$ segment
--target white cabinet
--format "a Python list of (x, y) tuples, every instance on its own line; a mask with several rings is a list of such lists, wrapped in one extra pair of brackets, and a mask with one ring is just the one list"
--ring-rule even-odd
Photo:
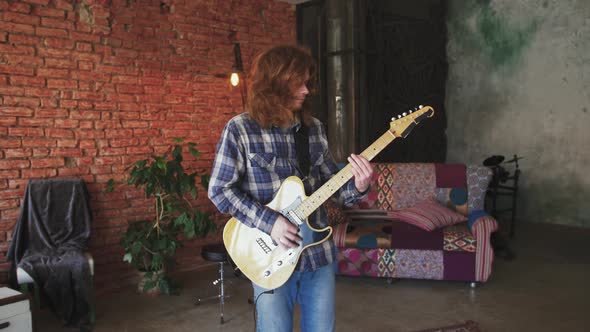
[(5, 287), (0, 287), (0, 332), (32, 332), (32, 323), (29, 299), (26, 295), (12, 289)]

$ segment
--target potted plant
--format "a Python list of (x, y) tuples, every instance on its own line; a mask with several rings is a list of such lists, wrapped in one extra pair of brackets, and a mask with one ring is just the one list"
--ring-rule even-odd
[[(205, 171), (187, 174), (183, 165), (183, 140), (175, 139), (175, 144), (161, 155), (153, 155), (149, 158), (137, 161), (125, 169), (130, 173), (126, 184), (143, 188), (146, 198), (153, 198), (155, 209), (152, 219), (134, 223), (129, 226), (120, 242), (124, 249), (124, 255), (123, 259), (143, 274), (143, 279), (139, 284), (140, 291), (149, 292), (155, 290), (168, 294), (175, 288), (172, 281), (165, 273), (165, 269), (174, 264), (174, 256), (177, 248), (182, 245), (181, 234), (188, 239), (198, 236), (203, 236), (214, 230), (215, 226), (208, 213), (193, 207), (190, 198), (197, 199), (198, 189), (195, 183), (197, 176), (200, 176), (200, 184), (206, 190), (209, 178)], [(194, 143), (187, 143), (188, 151), (195, 157), (201, 156)], [(107, 184), (107, 193), (114, 189), (114, 182), (111, 178)]]

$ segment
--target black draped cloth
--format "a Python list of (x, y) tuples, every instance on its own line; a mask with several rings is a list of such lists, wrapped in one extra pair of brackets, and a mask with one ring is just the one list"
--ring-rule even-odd
[[(26, 271), (36, 282), (43, 298), (47, 300), (51, 308), (63, 321), (66, 326), (86, 326), (89, 322), (92, 297), (92, 281), (88, 259), (83, 255), (90, 238), (92, 217), (87, 189), (83, 181), (79, 179), (40, 179), (29, 181), (7, 256), (8, 260), (12, 262), (13, 272), (19, 267)], [(16, 281), (15, 273), (12, 280)]]

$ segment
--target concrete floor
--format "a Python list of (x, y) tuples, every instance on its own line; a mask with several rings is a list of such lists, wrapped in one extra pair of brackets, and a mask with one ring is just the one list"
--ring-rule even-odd
[[(521, 224), (510, 244), (517, 257), (510, 261), (496, 257), (491, 278), (487, 283), (472, 289), (466, 283), (422, 280), (398, 280), (389, 286), (384, 279), (337, 277), (337, 331), (411, 331), (458, 323), (468, 320), (477, 321), (484, 332), (505, 331), (590, 331), (590, 229), (577, 229), (538, 224)], [(226, 291), (234, 296), (226, 301), (224, 326), (219, 324), (219, 305), (214, 301), (194, 306), (193, 295), (213, 295), (216, 290), (210, 283), (217, 275), (216, 265), (203, 270), (180, 276), (183, 287), (181, 295), (153, 297), (137, 294), (130, 290), (97, 298), (97, 320), (94, 331), (109, 331), (141, 332), (154, 331), (176, 332), (187, 331), (254, 331), (252, 306), (246, 302), (252, 291), (249, 282), (230, 275), (231, 284)], [(59, 323), (46, 309), (34, 314), (38, 332), (72, 331), (77, 330), (60, 327)]]

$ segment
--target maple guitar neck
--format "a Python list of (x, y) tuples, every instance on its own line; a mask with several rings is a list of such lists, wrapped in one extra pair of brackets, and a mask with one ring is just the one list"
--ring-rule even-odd
[[(299, 217), (306, 218), (314, 212), (318, 208), (338, 190), (353, 177), (350, 164), (347, 165), (316, 191), (301, 203), (295, 210), (295, 211)], [(370, 161), (397, 137), (392, 132), (388, 130), (379, 138), (360, 154), (360, 155)]]

